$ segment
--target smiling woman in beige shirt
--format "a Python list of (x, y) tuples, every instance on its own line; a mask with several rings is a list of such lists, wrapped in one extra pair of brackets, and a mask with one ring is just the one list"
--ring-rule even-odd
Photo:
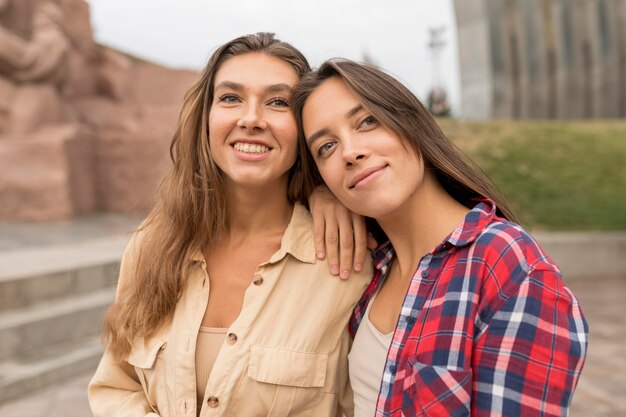
[(154, 209), (131, 241), (123, 257), (116, 301), (109, 310), (105, 321), (106, 351), (89, 387), (89, 401), (95, 416), (329, 416), (354, 414), (347, 374), (348, 335), (345, 328), (350, 314), (371, 276), (369, 264), (347, 282), (330, 275), (327, 264), (316, 260), (311, 218), (307, 210), (297, 201), (304, 199), (297, 159), (297, 129), (290, 108), (292, 89), (309, 67), (304, 57), (294, 47), (274, 39), (269, 33), (240, 37), (223, 45), (212, 56), (198, 83), (187, 93), (172, 146), (173, 169), (164, 181)]

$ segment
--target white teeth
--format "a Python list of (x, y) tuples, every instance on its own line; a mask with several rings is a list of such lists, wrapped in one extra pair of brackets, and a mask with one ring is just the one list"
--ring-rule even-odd
[(235, 143), (234, 148), (238, 151), (246, 153), (264, 153), (269, 151), (269, 148), (263, 145), (259, 145), (246, 143)]

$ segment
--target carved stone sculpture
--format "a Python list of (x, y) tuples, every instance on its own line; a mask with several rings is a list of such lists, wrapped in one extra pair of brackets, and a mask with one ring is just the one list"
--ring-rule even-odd
[(95, 211), (139, 211), (149, 206), (156, 184), (167, 164), (168, 147), (184, 91), (195, 76), (193, 71), (172, 70), (133, 58), (95, 43), (89, 21), (89, 9), (86, 0), (0, 0), (0, 219), (52, 220), (69, 218)]
[[(46, 80), (52, 81), (60, 72), (65, 62), (65, 58), (69, 49), (69, 41), (63, 26), (63, 13), (60, 6), (48, 1), (37, 5), (32, 20), (32, 36), (30, 40), (25, 40), (1, 25), (0, 26), (0, 70), (16, 81), (27, 82)], [(5, 6), (9, 2), (4, 0)]]

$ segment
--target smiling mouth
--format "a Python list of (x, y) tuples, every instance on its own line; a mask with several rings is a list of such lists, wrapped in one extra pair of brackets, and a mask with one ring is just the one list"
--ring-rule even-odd
[(350, 191), (351, 190), (358, 186), (369, 178), (373, 175), (375, 175), (388, 166), (386, 165), (383, 166), (367, 169), (363, 171), (355, 177), (349, 187)]
[(238, 142), (233, 145), (234, 149), (240, 152), (252, 154), (261, 154), (269, 152), (272, 149), (264, 145)]

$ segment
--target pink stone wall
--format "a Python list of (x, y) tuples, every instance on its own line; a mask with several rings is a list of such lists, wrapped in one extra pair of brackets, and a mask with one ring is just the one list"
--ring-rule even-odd
[(97, 207), (94, 189), (93, 152), (93, 138), (78, 125), (64, 125), (62, 126), (50, 126), (35, 134), (25, 137), (4, 138), (0, 144), (0, 218), (10, 219), (35, 220), (63, 219), (73, 217), (93, 211)]

